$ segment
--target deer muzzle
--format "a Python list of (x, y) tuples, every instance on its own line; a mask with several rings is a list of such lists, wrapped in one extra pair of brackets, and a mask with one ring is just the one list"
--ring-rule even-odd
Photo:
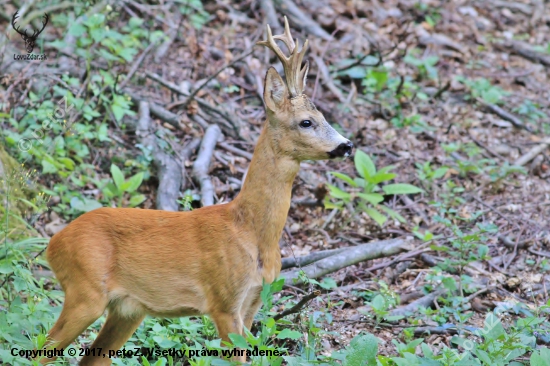
[(351, 141), (347, 140), (347, 142), (341, 143), (337, 148), (333, 150), (328, 153), (330, 158), (345, 157), (347, 157), (351, 155), (353, 147), (354, 147), (353, 143)]

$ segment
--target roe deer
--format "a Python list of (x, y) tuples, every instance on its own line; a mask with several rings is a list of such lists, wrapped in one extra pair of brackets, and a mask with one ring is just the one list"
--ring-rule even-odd
[[(290, 208), (292, 184), (302, 161), (349, 156), (354, 145), (333, 129), (303, 92), (309, 63), (301, 67), (307, 41), (300, 52), (291, 37), (287, 18), (283, 35), (273, 36), (268, 24), (267, 29), (268, 40), (256, 43), (272, 49), (284, 65), (287, 85), (273, 67), (268, 70), (265, 79), (264, 97), (267, 119), (257, 143), (243, 187), (235, 199), (229, 203), (205, 207), (188, 212), (171, 212), (155, 210), (122, 208), (100, 208), (82, 215), (52, 238), (47, 249), (47, 258), (65, 293), (65, 301), (60, 317), (48, 335), (48, 347), (65, 348), (108, 309), (108, 317), (92, 347), (115, 351), (123, 346), (147, 314), (162, 317), (176, 317), (206, 314), (211, 317), (222, 340), (229, 341), (228, 333), (243, 334), (243, 327), (250, 328), (261, 303), (260, 294), (263, 281), (270, 283), (279, 275), (281, 268), (279, 241)], [(107, 365), (111, 363), (109, 358), (84, 356), (80, 365)], [(286, 58), (274, 40), (281, 40), (291, 52)], [(240, 356), (233, 359), (243, 362), (247, 358)]]

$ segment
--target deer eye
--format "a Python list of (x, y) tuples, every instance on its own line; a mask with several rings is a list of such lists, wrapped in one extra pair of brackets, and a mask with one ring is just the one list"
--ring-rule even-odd
[(300, 128), (301, 127), (304, 128), (308, 128), (312, 126), (312, 122), (309, 120), (304, 120), (299, 123)]

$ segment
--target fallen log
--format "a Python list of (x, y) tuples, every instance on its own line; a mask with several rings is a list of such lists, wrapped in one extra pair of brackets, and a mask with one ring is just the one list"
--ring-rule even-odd
[(217, 141), (222, 135), (220, 127), (216, 124), (212, 124), (206, 129), (205, 134), (201, 143), (196, 160), (193, 165), (193, 176), (195, 180), (201, 187), (201, 202), (203, 207), (213, 205), (215, 193), (214, 187), (210, 177), (208, 174), (211, 160)]
[(353, 265), (366, 260), (374, 259), (389, 256), (407, 250), (411, 250), (411, 245), (407, 240), (400, 238), (396, 238), (352, 247), (342, 252), (317, 261), (310, 265), (303, 268), (281, 273), (281, 277), (285, 279), (285, 284), (303, 284), (302, 280), (298, 279), (299, 273), (303, 270), (306, 276), (313, 279), (336, 271), (342, 268)]

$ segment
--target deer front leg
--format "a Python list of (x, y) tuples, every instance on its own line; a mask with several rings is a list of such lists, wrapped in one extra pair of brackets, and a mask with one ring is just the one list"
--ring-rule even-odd
[[(210, 314), (210, 315), (214, 322), (218, 331), (218, 333), (222, 340), (227, 342), (231, 342), (231, 341), (227, 334), (234, 333), (241, 335), (243, 334), (243, 321), (241, 315), (237, 312), (233, 313), (218, 312)], [(246, 355), (241, 356), (232, 356), (232, 361), (236, 361), (242, 363), (246, 362)]]
[(244, 326), (250, 331), (253, 323), (254, 318), (260, 307), (262, 303), (260, 296), (258, 295), (251, 303), (246, 311), (242, 314), (244, 322)]

